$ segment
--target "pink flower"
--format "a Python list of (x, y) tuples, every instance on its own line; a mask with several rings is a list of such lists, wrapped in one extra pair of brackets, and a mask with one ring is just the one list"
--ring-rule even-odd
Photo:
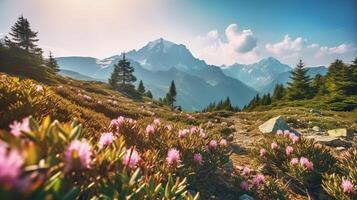
[(260, 174), (257, 174), (252, 180), (252, 184), (257, 187), (262, 183), (263, 183), (265, 178), (264, 175)]
[(289, 136), (290, 135), (290, 131), (288, 130), (284, 130), (284, 136)]
[(211, 140), (209, 143), (209, 148), (211, 149), (215, 149), (217, 146), (217, 141), (215, 140)]
[(313, 164), (313, 163), (306, 158), (305, 157), (301, 157), (300, 160), (300, 164), (301, 166), (306, 168), (311, 171), (312, 170), (314, 169)]
[(186, 137), (189, 132), (189, 130), (187, 129), (181, 129), (183, 130), (179, 130), (178, 134), (179, 138), (183, 138)]
[(278, 148), (278, 147), (277, 143), (273, 142), (272, 144), (271, 142), (271, 149), (273, 149), (273, 150), (277, 148)]
[(22, 171), (22, 166), (24, 162), (24, 159), (17, 150), (10, 150), (8, 153), (7, 150), (6, 144), (0, 143), (0, 184), (2, 184), (12, 186), (16, 183)]
[(138, 152), (135, 149), (131, 148), (126, 150), (126, 153), (123, 160), (123, 164), (127, 166), (132, 169), (136, 168), (139, 161), (140, 161), (140, 157)]
[(202, 155), (199, 153), (195, 153), (194, 156), (194, 163), (199, 164), (197, 165), (201, 165), (203, 161)]
[(289, 146), (287, 146), (286, 149), (286, 155), (288, 155), (288, 156), (293, 153), (293, 149), (294, 151), (293, 147)]
[(80, 140), (73, 140), (67, 148), (65, 154), (65, 171), (68, 171), (74, 167), (73, 165), (74, 161), (73, 155), (77, 155), (78, 156), (81, 169), (87, 169), (90, 167), (91, 157), (92, 153), (90, 144), (84, 139)]
[(100, 138), (99, 143), (99, 147), (101, 148), (105, 147), (109, 145), (113, 142), (114, 138), (113, 133), (109, 132), (105, 133), (103, 133)]
[(277, 133), (275, 134), (279, 135), (283, 135), (283, 131), (281, 130), (277, 130)]
[(353, 188), (354, 186), (352, 182), (348, 180), (343, 179), (342, 182), (341, 186), (343, 190), (343, 192), (350, 194), (350, 193), (354, 193), (354, 189)]
[(227, 146), (227, 142), (226, 139), (221, 139), (219, 143), (219, 145), (223, 148)]
[(299, 137), (295, 135), (290, 137), (293, 143), (294, 144), (299, 141)]
[(13, 121), (13, 123), (9, 125), (9, 128), (12, 130), (10, 131), (14, 136), (19, 137), (21, 135), (21, 131), (28, 132), (30, 131), (29, 124), (29, 118), (27, 117), (28, 118), (24, 118), (23, 117), (22, 122)]
[(201, 128), (200, 131), (200, 136), (201, 138), (205, 138), (206, 136), (206, 132), (205, 134), (204, 129)]
[(43, 86), (41, 85), (36, 85), (36, 91), (39, 92), (43, 90)]
[(175, 149), (176, 148), (171, 148), (168, 152), (166, 160), (169, 165), (176, 165), (180, 164), (181, 160), (180, 159), (180, 154), (179, 150)]
[(192, 133), (190, 134), (196, 133), (198, 129), (196, 128), (198, 127), (191, 127), (190, 132)]
[(299, 163), (299, 162), (298, 158), (292, 158), (290, 163), (293, 165), (295, 165)]
[(161, 124), (160, 119), (156, 118), (157, 119), (154, 119), (153, 123), (158, 126)]
[(154, 134), (155, 133), (155, 129), (154, 126), (153, 126), (149, 124), (146, 128), (146, 133), (150, 135)]
[(240, 185), (241, 189), (245, 190), (249, 190), (249, 186), (248, 182), (244, 181), (242, 181)]
[(260, 155), (261, 157), (265, 155), (266, 154), (266, 150), (263, 148), (261, 149), (260, 150)]
[(248, 176), (249, 175), (251, 171), (250, 168), (246, 167), (243, 168), (243, 173), (242, 171), (243, 175)]

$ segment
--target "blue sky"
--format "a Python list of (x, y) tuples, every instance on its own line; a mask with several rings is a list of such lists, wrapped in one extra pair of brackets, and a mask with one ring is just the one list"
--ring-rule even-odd
[(236, 63), (252, 63), (269, 56), (275, 57), (285, 63), (293, 65), (301, 58), (310, 66), (326, 65), (338, 57), (348, 62), (354, 59), (357, 55), (357, 0), (277, 0), (267, 1), (261, 0), (237, 1), (227, 0), (223, 1), (205, 0), (148, 0), (144, 1), (134, 0), (23, 0), (0, 0), (0, 35), (8, 34), (11, 25), (15, 22), (17, 17), (22, 14), (29, 19), (34, 30), (39, 31), (40, 44), (46, 51), (51, 50), (58, 56), (77, 55), (103, 58), (125, 51), (142, 47), (149, 41), (162, 37), (171, 41), (184, 44), (198, 57), (211, 64), (219, 65)]

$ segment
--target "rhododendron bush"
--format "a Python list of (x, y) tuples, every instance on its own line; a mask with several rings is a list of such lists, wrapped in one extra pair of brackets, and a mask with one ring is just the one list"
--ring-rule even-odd
[[(187, 191), (188, 185), (193, 183), (188, 182), (196, 172), (207, 168), (212, 169), (224, 164), (227, 159), (225, 141), (212, 136), (202, 135), (204, 130), (197, 127), (192, 127), (185, 137), (179, 137), (180, 129), (174, 125), (166, 125), (156, 119), (148, 124), (122, 117), (112, 120), (106, 132), (100, 133), (95, 137), (84, 137), (84, 127), (75, 120), (71, 123), (63, 124), (57, 121), (51, 121), (48, 116), (39, 124), (34, 118), (30, 117), (15, 121), (9, 125), (9, 131), (1, 131), (0, 152), (0, 194), (2, 199), (16, 198), (51, 199), (72, 199), (76, 197), (87, 198), (110, 199), (114, 198), (125, 199), (199, 199), (198, 194), (194, 197)], [(215, 140), (222, 141), (215, 145), (210, 144)], [(152, 130), (147, 131), (147, 126), (153, 126)], [(178, 178), (183, 176), (184, 174), (188, 178)]]

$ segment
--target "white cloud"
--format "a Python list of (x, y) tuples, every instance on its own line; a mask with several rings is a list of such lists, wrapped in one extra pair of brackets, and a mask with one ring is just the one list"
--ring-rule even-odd
[(210, 31), (205, 35), (196, 37), (194, 41), (192, 42), (196, 48), (191, 48), (194, 55), (204, 60), (210, 64), (220, 65), (224, 64), (229, 65), (237, 62), (242, 63), (250, 63), (257, 60), (257, 56), (256, 52), (257, 46), (257, 39), (254, 35), (250, 29), (243, 30), (239, 33), (237, 24), (231, 24), (225, 29), (225, 34), (220, 35), (217, 30)]
[(353, 45), (349, 44), (346, 44), (344, 43), (338, 46), (330, 47), (324, 46), (320, 46), (317, 53), (315, 55), (316, 57), (320, 57), (325, 55), (340, 54), (344, 54), (346, 53), (355, 51), (356, 49)]
[(287, 34), (286, 34), (283, 39), (283, 40), (274, 44), (268, 43), (265, 46), (267, 51), (273, 54), (280, 55), (288, 55), (292, 53), (296, 53), (301, 51), (303, 48), (306, 42), (306, 39), (301, 38), (303, 37), (298, 37), (295, 39), (291, 39), (289, 35)]

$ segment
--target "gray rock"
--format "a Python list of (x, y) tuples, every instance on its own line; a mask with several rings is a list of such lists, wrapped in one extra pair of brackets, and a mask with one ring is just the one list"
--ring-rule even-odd
[(298, 133), (290, 128), (281, 116), (277, 116), (277, 117), (272, 118), (267, 121), (261, 125), (259, 126), (259, 130), (263, 133), (276, 133), (278, 129), (279, 130), (288, 130), (297, 134), (298, 135), (299, 135)]
[(320, 127), (316, 126), (312, 127), (312, 130), (316, 132), (320, 132), (321, 131)]
[(336, 137), (347, 137), (351, 138), (353, 137), (353, 133), (352, 131), (347, 129), (348, 128), (338, 128), (340, 129), (336, 129), (328, 130), (327, 132), (329, 136)]
[(305, 138), (309, 139), (313, 139), (317, 142), (323, 144), (327, 146), (338, 147), (345, 147), (347, 148), (352, 146), (351, 142), (346, 141), (339, 137), (326, 136), (316, 135), (312, 135), (310, 136), (306, 136)]
[(239, 199), (240, 200), (254, 200), (254, 198), (246, 194), (244, 194), (240, 196)]
[(321, 115), (321, 112), (318, 110), (314, 109), (310, 109), (309, 112), (313, 114)]

